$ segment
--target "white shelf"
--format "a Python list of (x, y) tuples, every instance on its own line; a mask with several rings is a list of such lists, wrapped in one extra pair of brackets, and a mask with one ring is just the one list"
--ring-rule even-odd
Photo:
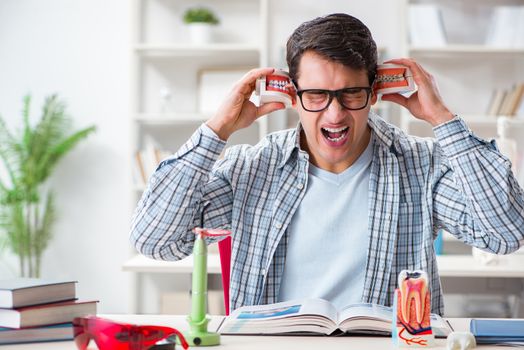
[[(489, 125), (496, 126), (498, 116), (478, 114), (463, 114), (458, 115), (468, 124), (483, 125)], [(409, 124), (416, 125), (420, 125), (429, 124), (425, 121), (416, 118), (412, 116), (407, 113), (406, 112), (403, 116)], [(510, 119), (510, 124), (516, 126), (520, 126), (524, 125), (524, 118), (514, 117), (508, 117), (512, 119)]]
[(471, 45), (448, 45), (440, 47), (430, 47), (408, 46), (408, 52), (412, 55), (419, 56), (446, 55), (450, 55), (454, 58), (460, 57), (462, 55), (468, 55), (472, 54), (479, 55), (524, 55), (524, 48), (504, 48), (492, 47), (484, 45)]
[(138, 123), (146, 125), (162, 125), (166, 124), (173, 125), (179, 124), (198, 123), (202, 123), (209, 119), (212, 115), (197, 113), (142, 113), (144, 114), (139, 114), (133, 119)]
[[(191, 255), (179, 261), (164, 261), (151, 259), (141, 255), (135, 255), (122, 265), (122, 271), (145, 273), (176, 273), (187, 274), (193, 272), (193, 256)], [(220, 259), (219, 254), (208, 254), (207, 269), (208, 273), (215, 274), (221, 274)]]
[(524, 255), (520, 254), (513, 254), (511, 255), (501, 255), (497, 256), (497, 263), (492, 265), (485, 265), (474, 259), (472, 255), (441, 255), (437, 256), (438, 269), (441, 277), (481, 277), (485, 278), (489, 277), (496, 278), (500, 277), (509, 278), (524, 278)]
[(199, 56), (210, 57), (228, 55), (237, 57), (247, 55), (257, 57), (260, 53), (260, 49), (258, 46), (249, 44), (239, 44), (215, 43), (213, 44), (202, 45), (180, 44), (136, 44), (134, 47), (135, 52), (143, 56), (156, 56), (179, 57), (192, 57)]

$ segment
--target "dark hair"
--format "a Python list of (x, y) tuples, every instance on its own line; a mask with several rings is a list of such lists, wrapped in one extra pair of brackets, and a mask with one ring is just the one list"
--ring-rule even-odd
[(318, 17), (302, 24), (296, 29), (287, 41), (287, 62), (289, 69), (290, 77), (296, 81), (298, 80), (298, 70), (301, 58), (305, 52), (310, 50), (315, 52), (329, 60), (340, 63), (347, 67), (358, 70), (363, 69), (367, 70), (370, 86), (373, 82), (376, 74), (377, 58), (377, 48), (370, 31), (361, 21), (354, 17), (347, 14), (338, 13), (320, 17)]

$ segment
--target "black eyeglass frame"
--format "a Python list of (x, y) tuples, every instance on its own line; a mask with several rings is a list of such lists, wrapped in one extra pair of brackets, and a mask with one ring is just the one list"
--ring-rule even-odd
[[(302, 106), (306, 111), (311, 112), (320, 112), (328, 108), (332, 102), (334, 97), (336, 97), (340, 105), (349, 110), (362, 110), (367, 106), (369, 102), (369, 98), (372, 92), (372, 87), (360, 87), (348, 87), (336, 90), (314, 89), (310, 89), (296, 90), (296, 93), (300, 100)], [(327, 104), (324, 108), (316, 110), (312, 110), (305, 107), (302, 98), (303, 93), (309, 92), (313, 92), (313, 91), (317, 92), (328, 93), (329, 95), (329, 99)], [(352, 90), (362, 90), (366, 91), (366, 102), (362, 107), (358, 108), (352, 108), (348, 107), (342, 102), (341, 95), (345, 92), (351, 91)]]

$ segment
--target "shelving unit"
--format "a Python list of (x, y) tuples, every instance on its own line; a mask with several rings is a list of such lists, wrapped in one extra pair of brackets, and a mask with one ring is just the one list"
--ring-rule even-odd
[[(524, 0), (453, 1), (449, 0), (403, 0), (405, 17), (403, 21), (403, 49), (405, 57), (413, 57), (436, 78), (442, 97), (450, 109), (461, 116), (472, 130), (481, 137), (491, 139), (496, 137), (496, 116), (487, 114), (495, 89), (505, 89), (524, 82), (524, 47), (495, 45), (487, 44), (489, 34), (492, 30), (494, 11), (497, 6), (524, 6)], [(439, 24), (446, 40), (444, 44), (426, 45), (411, 45), (410, 34), (416, 28), (410, 28), (409, 6), (419, 4), (433, 6), (441, 13)], [(401, 127), (411, 134), (424, 137), (432, 137), (433, 133), (430, 126), (403, 111), (401, 115)], [(511, 137), (517, 140), (520, 153), (524, 153), (524, 115), (512, 118)], [(520, 158), (517, 165), (517, 178), (524, 185), (524, 159)], [(428, 40), (439, 36), (440, 29), (428, 34)]]
[[(452, 110), (461, 115), (477, 115), (470, 120), (473, 129), (477, 123), (485, 124), (489, 121), (496, 122), (493, 116), (486, 115), (494, 88), (508, 88), (517, 83), (524, 82), (524, 47), (501, 47), (486, 44), (487, 37), (492, 21), (493, 12), (496, 6), (507, 5), (524, 6), (524, 1), (520, 0), (497, 1), (493, 0), (478, 2), (465, 0), (457, 1), (444, 0), (438, 1), (404, 0), (404, 6), (406, 15), (404, 29), (404, 50), (406, 57), (413, 57), (432, 73), (439, 84), (441, 94)], [(409, 6), (418, 4), (434, 5), (442, 14), (440, 23), (446, 38), (446, 44), (429, 46), (412, 45), (410, 41), (410, 33), (418, 29), (409, 27)], [(410, 119), (404, 121), (403, 127), (409, 128)], [(485, 115), (486, 122), (479, 117)]]
[[(202, 110), (207, 101), (200, 98), (202, 75), (210, 71), (247, 71), (253, 67), (268, 66), (268, 0), (228, 0), (224, 1), (176, 0), (171, 1), (155, 0), (133, 0), (132, 11), (132, 38), (130, 53), (132, 59), (130, 120), (132, 133), (130, 149), (130, 157), (135, 165), (134, 182), (130, 190), (133, 194), (133, 200), (130, 206), (134, 209), (145, 187), (137, 160), (139, 157), (146, 179), (158, 161), (158, 153), (171, 154), (187, 141), (194, 131), (211, 116), (210, 109)], [(131, 287), (135, 294), (132, 298), (131, 310), (135, 312), (159, 312), (145, 296), (151, 293), (151, 286), (144, 292), (144, 273), (155, 272), (171, 273), (174, 265), (177, 272), (183, 271), (187, 276), (179, 282), (186, 288), (188, 274), (191, 270), (191, 259), (175, 262), (155, 262), (154, 266), (145, 258), (137, 255), (133, 248), (130, 253), (130, 258), (123, 266), (124, 271), (128, 271), (134, 275)], [(189, 32), (182, 20), (185, 10), (191, 7), (206, 7), (214, 11), (221, 23), (213, 31), (214, 40), (208, 44), (195, 44), (190, 41)], [(254, 144), (268, 133), (268, 118), (262, 118), (250, 127), (234, 134), (228, 141), (228, 145), (242, 143)], [(218, 87), (225, 96), (231, 86)], [(211, 273), (220, 272), (212, 268)]]

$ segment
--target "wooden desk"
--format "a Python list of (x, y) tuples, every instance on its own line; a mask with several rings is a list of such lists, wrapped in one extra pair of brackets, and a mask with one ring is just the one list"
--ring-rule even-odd
[[(312, 350), (328, 349), (333, 350), (364, 349), (399, 349), (392, 344), (390, 337), (353, 337), (299, 336), (221, 336), (221, 347), (209, 347), (209, 349), (266, 350), (287, 350), (291, 349)], [(183, 331), (188, 328), (184, 316), (158, 315), (100, 315), (111, 319), (138, 324), (149, 324), (173, 327)], [(1, 349), (18, 350), (77, 350), (73, 341), (59, 342), (26, 344), (2, 346)], [(469, 319), (449, 319), (455, 331), (469, 330)], [(223, 316), (213, 316), (208, 329), (216, 329)], [(435, 349), (446, 349), (446, 339), (437, 339)], [(482, 345), (481, 349), (486, 350), (504, 348), (502, 347)], [(89, 349), (96, 349), (95, 345), (91, 342)], [(176, 349), (183, 349), (178, 345)]]

